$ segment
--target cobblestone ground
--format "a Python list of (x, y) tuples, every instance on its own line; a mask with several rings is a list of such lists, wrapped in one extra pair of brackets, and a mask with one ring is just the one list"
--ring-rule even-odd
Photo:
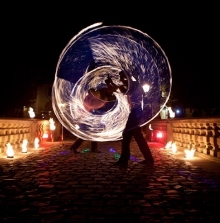
[(89, 149), (90, 143), (85, 141), (79, 154), (75, 154), (68, 149), (73, 142), (68, 141), (63, 143), (51, 143), (49, 147), (43, 147), (38, 151), (27, 155), (23, 158), (11, 160), (0, 158), (0, 222), (31, 223), (66, 223), (149, 223), (153, 222), (176, 223), (207, 223), (220, 222), (220, 176), (211, 172), (206, 171), (194, 165), (179, 159), (175, 159), (153, 144), (149, 143), (153, 155), (155, 159), (155, 164), (146, 166), (138, 163), (142, 158), (136, 143), (132, 142), (132, 155), (127, 168), (120, 168), (114, 165), (120, 154), (120, 142), (103, 142), (98, 145), (102, 153), (92, 153)]

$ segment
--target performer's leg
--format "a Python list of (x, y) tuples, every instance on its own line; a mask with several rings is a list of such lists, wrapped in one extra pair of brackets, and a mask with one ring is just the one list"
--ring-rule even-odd
[(78, 149), (83, 142), (84, 140), (80, 138), (78, 138), (70, 148), (72, 150), (76, 153), (78, 153), (77, 149)]
[(146, 163), (153, 163), (154, 161), (154, 160), (149, 147), (146, 140), (143, 135), (142, 130), (141, 132), (141, 127), (140, 127), (133, 129), (133, 135), (138, 145), (138, 146), (146, 161)]
[(94, 141), (92, 141), (91, 144), (91, 151), (94, 152), (100, 153), (101, 151), (97, 149), (98, 145), (98, 142)]
[(122, 135), (123, 139), (122, 138), (121, 154), (119, 159), (116, 163), (116, 165), (127, 165), (128, 163), (129, 158), (130, 160), (130, 144), (132, 136), (132, 131), (124, 131)]

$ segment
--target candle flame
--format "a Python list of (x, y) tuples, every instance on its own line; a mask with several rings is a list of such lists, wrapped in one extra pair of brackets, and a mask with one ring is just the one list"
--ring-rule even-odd
[(27, 152), (27, 148), (28, 140), (26, 139), (24, 139), (22, 145), (22, 153), (26, 153)]
[(186, 149), (184, 150), (185, 154), (185, 157), (188, 158), (192, 158), (194, 155), (196, 149), (192, 148), (190, 149)]
[(29, 111), (28, 111), (30, 118), (34, 118), (35, 117), (35, 113), (33, 109), (34, 108), (29, 107)]
[(37, 136), (34, 141), (34, 147), (35, 149), (39, 148), (39, 138)]
[(52, 117), (51, 119), (50, 117), (49, 121), (50, 125), (50, 130), (55, 130), (56, 129), (55, 122)]
[(171, 107), (168, 107), (168, 111), (170, 116), (170, 118), (174, 118), (175, 116), (175, 112), (173, 112)]
[(14, 151), (12, 145), (9, 143), (6, 144), (7, 148), (6, 153), (8, 158), (13, 158), (14, 156)]
[(165, 145), (165, 149), (171, 149), (172, 145), (172, 143), (174, 142), (170, 141), (166, 143), (168, 144)]
[(172, 144), (171, 148), (173, 153), (176, 153), (177, 152), (177, 148), (176, 143), (172, 143)]

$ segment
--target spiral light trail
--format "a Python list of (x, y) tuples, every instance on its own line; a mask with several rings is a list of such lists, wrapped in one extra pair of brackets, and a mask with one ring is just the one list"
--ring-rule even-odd
[[(135, 114), (135, 118), (128, 123), (131, 129), (137, 126), (143, 126), (156, 117), (169, 99), (172, 84), (171, 71), (168, 59), (159, 45), (148, 35), (136, 29), (125, 26), (102, 26), (102, 23), (96, 23), (84, 29), (71, 39), (60, 55), (56, 70), (52, 93), (52, 103), (55, 114), (63, 126), (73, 134), (85, 140), (98, 141), (109, 141), (120, 140), (129, 114)], [(132, 104), (132, 110), (127, 99), (127, 95), (116, 91), (114, 94), (115, 100), (104, 100), (95, 95), (101, 89), (106, 87), (105, 81), (109, 76), (117, 87), (121, 85), (119, 74), (120, 71), (125, 72), (129, 80), (129, 93)]]

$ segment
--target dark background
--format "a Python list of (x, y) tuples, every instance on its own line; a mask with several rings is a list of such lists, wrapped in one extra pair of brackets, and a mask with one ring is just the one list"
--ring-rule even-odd
[(161, 47), (165, 52), (171, 65), (173, 82), (172, 87), (172, 98), (175, 99), (180, 106), (194, 108), (199, 108), (220, 107), (219, 92), (219, 20), (220, 22), (217, 3), (211, 1), (196, 3), (189, 1), (125, 1), (107, 2), (109, 1), (77, 2), (73, 1), (51, 2), (44, 1), (18, 2), (7, 2), (1, 6), (1, 39), (2, 57), (0, 87), (0, 116), (7, 111), (8, 107), (23, 105), (27, 100), (29, 92), (39, 84), (46, 83), (52, 83), (54, 78), (56, 66), (60, 54), (71, 38), (84, 28), (97, 22), (103, 22), (103, 25), (123, 25), (132, 27), (140, 30), (151, 36)]

